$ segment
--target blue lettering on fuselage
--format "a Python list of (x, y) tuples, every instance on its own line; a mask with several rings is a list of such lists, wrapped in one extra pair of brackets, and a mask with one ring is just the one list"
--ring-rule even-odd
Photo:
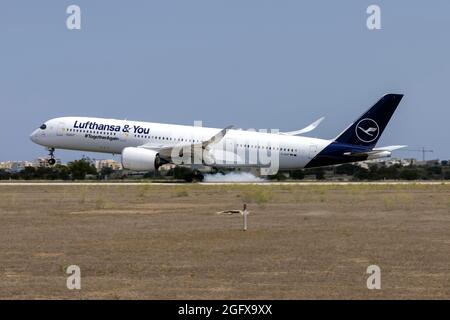
[(111, 125), (88, 121), (86, 122), (79, 122), (76, 120), (73, 126), (73, 128), (82, 129), (94, 130), (103, 131), (113, 131), (117, 132), (120, 131), (120, 126), (116, 125)]
[[(88, 121), (86, 122), (78, 122), (77, 119), (74, 123), (73, 128), (80, 129), (96, 130), (101, 131), (113, 131), (118, 132), (121, 130), (121, 126), (119, 125), (104, 124), (95, 122)], [(135, 134), (148, 134), (150, 133), (150, 129), (145, 127), (137, 126), (139, 125), (134, 125), (133, 128)], [(129, 132), (130, 128), (130, 125), (124, 125), (123, 130), (123, 132)]]
[(140, 126), (136, 126), (136, 125), (132, 128), (134, 128), (134, 133), (141, 134), (149, 134), (149, 128), (145, 128)]

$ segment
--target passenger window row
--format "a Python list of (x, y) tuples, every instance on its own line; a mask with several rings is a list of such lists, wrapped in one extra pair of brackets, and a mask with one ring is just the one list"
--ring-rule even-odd
[(106, 131), (107, 132), (91, 130), (76, 129), (72, 129), (70, 128), (65, 130), (69, 132), (85, 133), (100, 134), (104, 134), (114, 136), (116, 136), (116, 132), (112, 132)]
[[(146, 139), (163, 140), (170, 141), (187, 142), (200, 143), (201, 140), (181, 138), (174, 138), (162, 136), (135, 135), (135, 133), (134, 137), (142, 139)], [(242, 144), (237, 144), (238, 147), (250, 149), (250, 148), (255, 149), (261, 149), (278, 151), (289, 152), (297, 152), (297, 149), (277, 147), (265, 146), (256, 145)], [(65, 129), (69, 132), (89, 133), (98, 134), (104, 134), (109, 135), (116, 136), (116, 132), (103, 132), (91, 130), (73, 129)]]
[[(202, 141), (200, 140), (192, 139), (178, 138), (174, 138), (162, 136), (156, 136), (138, 135), (134, 135), (134, 137), (142, 139), (146, 139), (165, 140), (169, 141), (190, 142), (199, 143)], [(275, 147), (265, 146), (255, 145), (241, 144), (237, 144), (238, 147), (246, 148), (261, 149), (280, 151), (289, 152), (295, 152), (299, 151), (297, 149), (289, 148)]]

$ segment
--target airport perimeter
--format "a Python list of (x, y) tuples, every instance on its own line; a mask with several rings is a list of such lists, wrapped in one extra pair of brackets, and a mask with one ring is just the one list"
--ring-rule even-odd
[[(5, 183), (0, 184), (0, 299), (139, 299), (361, 299), (379, 299), (450, 298), (450, 185), (440, 182), (402, 183), (247, 183), (241, 184), (219, 183), (196, 184), (118, 183)], [(378, 265), (381, 270), (381, 290), (369, 290), (365, 284), (369, 275), (365, 272), (369, 265)], [(81, 270), (81, 290), (69, 290), (66, 286), (68, 265), (78, 265)], [(248, 231), (242, 231), (242, 217), (238, 214), (216, 214), (221, 210), (240, 209), (245, 202), (250, 210)]]

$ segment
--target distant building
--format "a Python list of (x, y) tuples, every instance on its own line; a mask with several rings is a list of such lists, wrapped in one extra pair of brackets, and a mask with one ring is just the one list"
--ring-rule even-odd
[(440, 164), (440, 161), (437, 159), (433, 160), (419, 161), (418, 160), (416, 164), (420, 166), (436, 166)]
[(368, 164), (368, 161), (363, 161), (365, 162), (360, 162), (352, 163), (355, 165), (360, 167), (361, 168), (365, 169), (369, 169), (369, 167), (370, 161)]
[(0, 169), (5, 170), (10, 170), (11, 168), (11, 161), (3, 161), (5, 162), (0, 162)]
[(383, 159), (378, 159), (368, 160), (363, 162), (359, 162), (355, 163), (357, 165), (363, 168), (368, 169), (370, 165), (384, 166), (389, 167), (395, 165), (405, 166), (416, 165), (418, 160), (409, 158), (410, 159), (390, 158), (381, 158)]
[(112, 159), (108, 159), (104, 160), (95, 160), (95, 164), (94, 165), (97, 170), (97, 171), (101, 171), (103, 168), (108, 167), (114, 170), (122, 170), (122, 166), (121, 163)]
[(2, 169), (11, 172), (18, 172), (22, 171), (25, 167), (31, 167), (33, 166), (32, 162), (26, 161), (7, 161), (3, 162), (0, 162), (0, 169)]
[(408, 164), (405, 165), (416, 165), (417, 163), (417, 159), (413, 158), (407, 158), (403, 159), (403, 162)]

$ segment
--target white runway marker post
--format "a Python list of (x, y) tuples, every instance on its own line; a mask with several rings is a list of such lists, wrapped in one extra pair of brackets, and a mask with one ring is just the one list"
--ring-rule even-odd
[(247, 231), (247, 221), (249, 212), (247, 210), (247, 206), (245, 203), (243, 206), (242, 216), (243, 214), (243, 231)]

